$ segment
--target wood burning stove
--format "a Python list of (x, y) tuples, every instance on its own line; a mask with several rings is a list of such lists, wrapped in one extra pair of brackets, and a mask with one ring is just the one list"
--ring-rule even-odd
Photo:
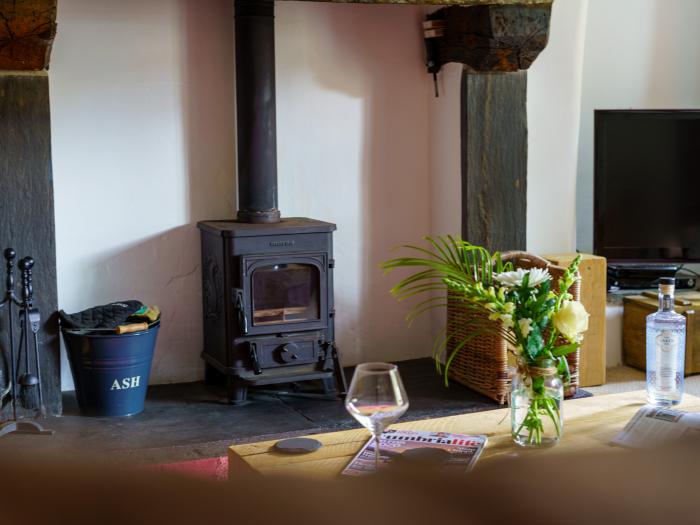
[(248, 386), (321, 379), (325, 393), (345, 392), (345, 381), (334, 339), (333, 262), (332, 233), (336, 228), (334, 224), (306, 218), (281, 218), (277, 205), (277, 184), (274, 61), (274, 2), (270, 0), (236, 0), (236, 72), (239, 212), (235, 221), (201, 221), (204, 333), (204, 348), (202, 353), (209, 381), (221, 373), (226, 375), (228, 400), (235, 404), (246, 402)]
[(228, 221), (207, 221), (199, 224), (202, 240), (204, 331), (204, 358), (209, 379), (216, 376), (217, 371), (227, 374), (228, 395), (230, 402), (239, 403), (246, 401), (247, 386), (315, 379), (322, 379), (325, 392), (330, 393), (344, 390), (345, 385), (334, 340), (333, 266), (332, 233), (336, 228), (334, 224), (305, 218), (287, 218), (273, 224), (251, 224)]

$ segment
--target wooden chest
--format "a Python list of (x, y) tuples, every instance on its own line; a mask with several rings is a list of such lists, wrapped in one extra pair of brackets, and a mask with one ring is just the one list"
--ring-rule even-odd
[[(653, 292), (654, 297), (638, 295), (624, 297), (623, 337), (623, 359), (626, 365), (643, 370), (646, 370), (646, 316), (658, 310), (658, 299)], [(685, 374), (700, 373), (700, 292), (696, 291), (677, 292), (675, 310), (686, 317)]]

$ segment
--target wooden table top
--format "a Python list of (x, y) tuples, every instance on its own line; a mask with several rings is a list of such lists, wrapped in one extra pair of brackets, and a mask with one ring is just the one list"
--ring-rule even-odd
[[(646, 395), (644, 390), (564, 401), (563, 413), (565, 421), (563, 438), (557, 447), (539, 450), (523, 449), (512, 443), (510, 432), (510, 413), (508, 408), (425, 420), (397, 423), (391, 428), (488, 435), (488, 443), (479, 460), (477, 467), (496, 457), (518, 456), (525, 454), (556, 454), (591, 451), (616, 450), (609, 442), (645, 403)], [(275, 452), (272, 447), (279, 440), (272, 440), (233, 446), (229, 448), (229, 475), (234, 476), (242, 470), (254, 470), (264, 474), (298, 475), (322, 479), (336, 477), (369, 438), (368, 431), (363, 428), (344, 431), (310, 435), (322, 443), (323, 447), (314, 452), (301, 455), (292, 455)], [(700, 398), (686, 394), (679, 409), (693, 412), (700, 411)]]

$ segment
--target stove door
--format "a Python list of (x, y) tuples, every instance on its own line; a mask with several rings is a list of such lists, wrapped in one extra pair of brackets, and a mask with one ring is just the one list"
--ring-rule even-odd
[(323, 328), (327, 325), (327, 265), (325, 253), (307, 256), (245, 257), (243, 266), (244, 270), (243, 281), (248, 334), (276, 333)]

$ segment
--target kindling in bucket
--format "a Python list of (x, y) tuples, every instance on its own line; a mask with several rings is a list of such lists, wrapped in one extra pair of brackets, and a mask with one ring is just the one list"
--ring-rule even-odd
[(143, 411), (157, 334), (160, 323), (160, 311), (155, 307), (146, 307), (137, 301), (121, 301), (76, 314), (61, 314), (62, 332), (66, 346), (76, 388), (76, 393), (81, 411), (84, 415), (105, 416), (125, 416), (138, 414)]

